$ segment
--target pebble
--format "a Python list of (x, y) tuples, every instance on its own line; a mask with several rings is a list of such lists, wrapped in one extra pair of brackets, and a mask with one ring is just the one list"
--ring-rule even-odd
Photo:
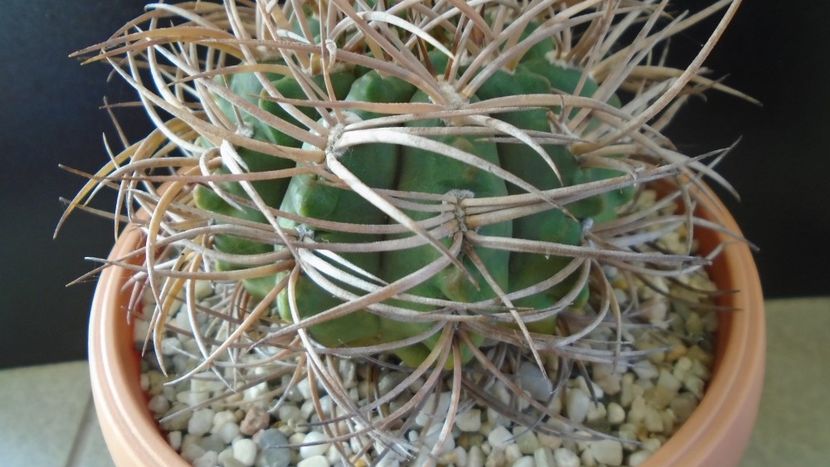
[(455, 425), (463, 432), (478, 432), (481, 427), (481, 411), (478, 409), (471, 409), (456, 416)]
[(321, 455), (317, 455), (304, 459), (297, 464), (298, 467), (329, 467), (329, 461), (325, 456)]
[(218, 461), (218, 454), (213, 451), (206, 451), (203, 455), (193, 460), (193, 467), (215, 467)]
[(580, 459), (574, 452), (569, 449), (565, 448), (559, 448), (554, 451), (553, 455), (556, 467), (580, 467)]
[(550, 449), (543, 447), (539, 447), (533, 454), (533, 459), (536, 467), (551, 467), (555, 465), (553, 459), (553, 455)]
[(206, 452), (203, 448), (197, 444), (193, 443), (187, 443), (182, 445), (181, 455), (186, 461), (192, 462), (196, 459), (202, 456)]
[(182, 431), (172, 431), (167, 434), (167, 438), (168, 442), (173, 449), (177, 451), (181, 448), (182, 440)]
[(248, 438), (241, 438), (233, 441), (232, 446), (233, 458), (243, 465), (246, 466), (253, 466), (257, 456), (257, 447), (254, 441)]
[(269, 414), (256, 405), (247, 411), (244, 418), (240, 424), (239, 427), (242, 434), (250, 436), (268, 426), (270, 418)]
[(162, 395), (157, 395), (152, 397), (148, 403), (148, 407), (151, 411), (157, 415), (163, 414), (169, 410), (170, 404), (167, 398)]
[(592, 403), (590, 397), (586, 392), (579, 388), (572, 388), (567, 391), (565, 404), (568, 418), (575, 423), (582, 424), (585, 420)]
[(615, 402), (608, 403), (607, 414), (607, 419), (610, 424), (615, 425), (622, 423), (625, 419), (625, 412), (622, 406)]
[(597, 463), (590, 451), (591, 450), (586, 449), (581, 452), (580, 458), (582, 466), (587, 467), (596, 467)]
[(228, 443), (222, 438), (217, 434), (214, 434), (202, 437), (199, 441), (200, 446), (207, 451), (213, 451), (217, 453), (221, 451), (226, 447)]
[(635, 363), (632, 368), (634, 372), (640, 379), (647, 380), (657, 377), (659, 373), (657, 367), (650, 361), (646, 360), (642, 360)]
[(284, 422), (294, 422), (294, 423), (303, 421), (303, 419), (300, 408), (295, 405), (291, 404), (283, 404), (278, 408), (277, 415), (278, 419)]
[(553, 385), (550, 377), (543, 374), (536, 364), (528, 362), (523, 362), (520, 366), (518, 373), (518, 383), (521, 388), (529, 393), (535, 400), (546, 401), (550, 396), (553, 391)]
[(513, 463), (512, 467), (535, 467), (536, 463), (533, 456), (524, 456), (519, 459)]
[(214, 415), (214, 411), (210, 409), (202, 409), (194, 412), (187, 424), (188, 433), (196, 435), (203, 435), (209, 432), (212, 426)]
[(185, 404), (191, 407), (196, 406), (205, 402), (210, 398), (210, 394), (206, 392), (202, 392), (182, 391), (184, 392), (179, 392), (176, 396), (177, 401)]
[[(436, 423), (424, 430), (424, 434), (422, 437), (422, 442), (425, 447), (426, 448), (431, 451), (438, 442), (440, 437), (441, 431), (443, 427), (443, 423)], [(450, 434), (436, 452), (439, 456), (448, 452), (455, 448), (455, 438)]]
[(221, 428), (227, 423), (236, 423), (237, 421), (236, 417), (233, 412), (227, 410), (223, 410), (215, 413), (211, 430), (211, 432), (216, 432)]
[(529, 430), (525, 427), (521, 426), (517, 426), (513, 430), (514, 441), (520, 450), (522, 454), (531, 455), (539, 448), (539, 441), (535, 433), (531, 430)]
[(305, 459), (325, 454), (329, 447), (329, 443), (327, 442), (328, 438), (325, 434), (316, 431), (312, 431), (304, 436), (303, 442), (304, 444), (313, 443), (318, 443), (300, 447), (299, 451), (301, 458)]
[(484, 454), (479, 446), (472, 446), (469, 450), (467, 457), (467, 467), (483, 467), (484, 463)]
[(448, 411), (451, 400), (451, 392), (447, 391), (448, 392), (442, 392), (438, 397), (436, 403), (436, 397), (434, 393), (428, 397), (415, 419), (415, 425), (422, 427), (435, 422), (444, 420)]
[(230, 444), (239, 435), (240, 431), (239, 426), (234, 422), (227, 422), (220, 428), (215, 432), (226, 444)]
[(522, 453), (519, 448), (516, 444), (509, 444), (504, 448), (505, 457), (506, 461), (512, 464), (518, 460), (522, 457)]
[(562, 439), (559, 437), (542, 433), (539, 433), (537, 436), (540, 446), (551, 449), (551, 450), (556, 449), (560, 447), (562, 443)]
[(623, 448), (621, 442), (614, 440), (601, 440), (589, 443), (589, 449), (593, 457), (598, 463), (613, 466), (617, 466), (622, 465), (623, 457)]
[(162, 340), (161, 345), (162, 355), (169, 356), (176, 354), (181, 350), (182, 343), (178, 338), (174, 337), (169, 337)]
[(642, 450), (635, 452), (630, 455), (628, 460), (628, 464), (633, 467), (633, 466), (637, 466), (643, 463), (650, 457), (652, 453), (646, 450)]
[(498, 425), (488, 434), (488, 441), (493, 448), (498, 449), (504, 449), (507, 445), (511, 443), (512, 435), (504, 426)]

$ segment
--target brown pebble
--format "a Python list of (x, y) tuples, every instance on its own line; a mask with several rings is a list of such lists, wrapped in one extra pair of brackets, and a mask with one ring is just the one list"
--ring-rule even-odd
[(252, 407), (247, 412), (244, 418), (240, 424), (240, 432), (245, 435), (250, 436), (262, 429), (268, 426), (270, 418), (269, 414), (260, 408), (258, 407)]

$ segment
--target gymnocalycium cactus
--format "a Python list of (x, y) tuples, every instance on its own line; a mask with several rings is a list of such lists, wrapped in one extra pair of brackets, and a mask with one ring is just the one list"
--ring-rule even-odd
[[(630, 357), (619, 339), (600, 349), (584, 347), (580, 340), (601, 323), (618, 324), (621, 311), (602, 269), (611, 265), (634, 277), (676, 276), (707, 264), (689, 248), (680, 254), (658, 251), (651, 242), (669, 225), (696, 225), (692, 215), (646, 221), (667, 204), (679, 203), (694, 212), (687, 190), (705, 175), (729, 188), (701, 159), (684, 156), (660, 132), (688, 96), (710, 87), (746, 97), (700, 74), (700, 66), (737, 8), (738, 1), (722, 1), (691, 15), (668, 10), (668, 2), (627, 2), (596, 0), (484, 1), (242, 1), (155, 4), (108, 40), (78, 53), (89, 62), (107, 62), (136, 92), (156, 128), (141, 141), (128, 146), (94, 176), (71, 203), (66, 214), (88, 202), (100, 186), (117, 188), (116, 229), (125, 218), (145, 230), (145, 245), (117, 263), (135, 269), (136, 291), (149, 287), (158, 302), (151, 337), (158, 347), (174, 306), (184, 299), (192, 315), (218, 320), (214, 335), (199, 336), (201, 359), (181, 379), (236, 362), (230, 355), (240, 349), (263, 352), (263, 363), (297, 354), (335, 402), (360, 421), (352, 428), (396, 449), (406, 445), (391, 421), (411, 415), (445, 372), (453, 379), (454, 409), (462, 402), (462, 366), (507, 372), (505, 354), (527, 359), (546, 371), (545, 360), (558, 359), (563, 369), (580, 360), (618, 362)], [(360, 407), (347, 398), (332, 363), (337, 358), (370, 359), (399, 367), (408, 377), (370, 407)], [(725, 8), (720, 25), (687, 69), (665, 66), (665, 40)], [(416, 381), (420, 382), (417, 399), (377, 421), (367, 413)], [(634, 209), (639, 187), (658, 180), (671, 189), (658, 206), (641, 213)], [(194, 304), (193, 291), (201, 280), (233, 291), (212, 310)], [(592, 317), (578, 329), (561, 317), (567, 312)]]

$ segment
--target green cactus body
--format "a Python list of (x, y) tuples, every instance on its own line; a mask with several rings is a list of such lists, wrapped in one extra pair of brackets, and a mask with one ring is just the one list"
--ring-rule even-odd
[[(467, 190), (479, 197), (507, 195), (506, 182), (491, 174), (485, 173), (479, 169), (420, 148), (406, 147), (403, 151), (397, 189), (403, 191), (415, 191), (442, 194), (455, 190)], [(478, 290), (456, 267), (450, 266), (428, 280), (411, 289), (409, 293), (435, 298), (442, 298), (468, 303), (492, 298), (496, 295), (468, 259), (464, 259), (464, 265), (478, 281)], [(403, 250), (384, 252), (382, 266), (383, 278), (390, 281), (396, 280), (438, 259), (441, 255), (431, 245)], [(477, 247), (476, 252), (496, 282), (505, 291), (508, 286), (508, 252)], [(499, 157), (495, 144), (454, 136), (434, 139), (472, 154), (494, 164), (500, 164)], [(381, 325), (386, 340), (394, 340), (412, 336), (426, 330), (430, 325), (406, 324), (385, 320)], [(422, 348), (406, 349), (398, 354), (408, 366), (418, 364), (438, 339), (437, 335), (418, 345)], [(512, 233), (512, 224), (508, 222), (481, 227), (480, 234), (509, 237)], [(409, 124), (420, 127), (443, 126), (439, 120), (420, 120)], [(425, 219), (435, 214), (419, 212), (407, 212), (415, 220)], [(413, 102), (429, 102), (425, 94), (418, 92), (413, 98)], [(464, 362), (471, 358), (470, 350), (462, 350)], [(483, 340), (480, 336), (472, 336), (477, 345)], [(410, 308), (425, 308), (408, 304)]]
[[(521, 193), (525, 191), (473, 167), (423, 149), (371, 143), (348, 151), (340, 161), (370, 187), (443, 194), (453, 190), (467, 190), (480, 197)], [(386, 215), (354, 192), (336, 187), (315, 175), (300, 175), (287, 180), (254, 182), (254, 186), (268, 204), (305, 217), (358, 224), (381, 224), (387, 222)], [(504, 236), (576, 245), (582, 241), (581, 219), (607, 220), (615, 216), (615, 209), (630, 199), (630, 192), (622, 190), (582, 200), (568, 207), (577, 220), (556, 209), (479, 229), (482, 235)], [(479, 88), (475, 100), (514, 95), (574, 91), (582, 73), (549, 60), (554, 43), (544, 40), (530, 48), (515, 71), (498, 71)], [(403, 323), (361, 310), (340, 318), (312, 326), (309, 331), (317, 341), (326, 346), (373, 345), (412, 337), (429, 329), (430, 323)], [(482, 142), (469, 137), (451, 136), (433, 138), (499, 165), (541, 190), (562, 186), (550, 167), (532, 148), (522, 144)], [(503, 291), (520, 290), (549, 278), (568, 264), (569, 258), (477, 248), (476, 252)], [(375, 71), (351, 69), (330, 74), (336, 97), (350, 101), (386, 102), (429, 102), (428, 97), (408, 83), (392, 77), (383, 78)], [(371, 274), (392, 282), (438, 259), (441, 254), (429, 245), (416, 248), (380, 253), (343, 254), (344, 258)], [(495, 298), (495, 293), (468, 259), (462, 261), (478, 282), (478, 289), (455, 267), (450, 267), (408, 291), (412, 294), (467, 303)], [(565, 186), (619, 175), (613, 170), (581, 167), (565, 145), (543, 145), (557, 167)], [(295, 126), (301, 124), (276, 103), (265, 98), (263, 88), (252, 73), (243, 73), (230, 78), (231, 91)], [(295, 287), (298, 310), (302, 319), (343, 303), (302, 274)], [(194, 193), (198, 207), (242, 219), (265, 222), (258, 210), (232, 207), (209, 189), (199, 186)], [(500, 119), (523, 130), (549, 131), (548, 109), (532, 109), (495, 115)], [(213, 239), (218, 250), (236, 254), (254, 254), (271, 252), (275, 247), (232, 235), (218, 235)], [(573, 288), (575, 276), (548, 290), (514, 302), (520, 308), (548, 309)], [(289, 147), (299, 147), (301, 142), (242, 112), (242, 123), (251, 129), (256, 139)], [(371, 242), (381, 239), (377, 236), (305, 228), (317, 243)], [(293, 162), (242, 149), (239, 153), (252, 172), (291, 167)], [(437, 334), (422, 343), (394, 351), (407, 366), (419, 365), (437, 342)], [(279, 92), (287, 98), (302, 99), (306, 94), (293, 77), (267, 75)], [(278, 278), (273, 275), (243, 282), (252, 297), (260, 298), (269, 292)], [(553, 334), (557, 321), (553, 318), (528, 324), (530, 331)], [(448, 65), (447, 57), (433, 50), (429, 56), (434, 73), (441, 75)], [(282, 320), (292, 320), (286, 291), (277, 298), (277, 310)], [(234, 110), (228, 101), (216, 100), (225, 116), (237, 124)], [(593, 95), (599, 86), (592, 80), (586, 78), (581, 95)], [(237, 183), (227, 183), (222, 186), (233, 194), (247, 198)], [(428, 312), (429, 307), (395, 300), (389, 303)], [(408, 122), (409, 126), (443, 126), (440, 120)], [(376, 117), (370, 112), (354, 111), (352, 117), (365, 120)], [(587, 285), (573, 303), (578, 307), (587, 300)], [(432, 213), (407, 212), (415, 220), (427, 219)], [(280, 224), (286, 228), (299, 228), (296, 223), (280, 218)], [(300, 107), (301, 112), (312, 118), (315, 111), (312, 107)], [(463, 348), (463, 361), (471, 359), (470, 349)], [(317, 86), (324, 87), (322, 75), (314, 77)], [(480, 345), (484, 338), (473, 334), (473, 343)], [(234, 265), (219, 263), (219, 269), (234, 269)], [(360, 294), (358, 290), (343, 285), (344, 289)]]
[[(550, 210), (513, 220), (514, 236), (519, 238), (577, 245), (582, 241), (581, 223), (558, 210)], [(500, 143), (498, 147), (503, 167), (542, 191), (562, 186), (551, 168), (533, 149), (523, 144)], [(512, 73), (502, 70), (493, 75), (477, 92), (480, 97), (488, 99), (510, 95), (550, 93), (550, 84), (546, 78), (521, 66)], [(512, 253), (510, 259), (510, 286), (513, 291), (529, 287), (554, 275), (569, 263), (569, 258), (523, 253)], [(546, 109), (535, 109), (499, 114), (498, 118), (518, 128), (525, 130), (549, 131)], [(575, 278), (569, 279), (543, 292), (518, 300), (514, 304), (518, 307), (531, 307), (537, 309), (550, 308), (572, 288)], [(563, 146), (545, 145), (544, 148), (555, 164), (565, 184), (572, 184), (580, 171), (575, 159)], [(552, 333), (555, 326), (555, 318), (527, 324), (530, 330), (535, 332)], [(580, 306), (587, 298), (587, 286), (573, 305)], [(524, 192), (520, 188), (509, 185), (508, 190), (512, 193)]]
[[(574, 94), (583, 74), (583, 70), (552, 60), (552, 53), (547, 53), (542, 57), (527, 56), (521, 66), (546, 78), (553, 90), (567, 94)], [(602, 194), (573, 203), (568, 207), (571, 213), (581, 219), (590, 218), (598, 222), (615, 218), (617, 208), (625, 204), (631, 200), (635, 190), (631, 187)], [(623, 175), (621, 172), (609, 169), (597, 168), (581, 168), (571, 173), (570, 184), (579, 184)], [(584, 80), (579, 95), (592, 98), (600, 86), (588, 75)], [(612, 95), (608, 100), (609, 104), (618, 108), (622, 105), (618, 96)], [(600, 123), (593, 118), (589, 123), (586, 131), (593, 131)], [(575, 116), (579, 111), (575, 110), (570, 112), (571, 117)], [(563, 147), (558, 147), (555, 151), (568, 151)]]
[[(281, 210), (312, 218), (364, 224), (381, 224), (386, 222), (386, 215), (355, 192), (334, 187), (314, 175), (293, 176), (282, 203)], [(339, 159), (347, 168), (370, 187), (386, 189), (393, 187), (397, 171), (399, 147), (393, 145), (381, 144), (370, 144), (351, 149)], [(379, 333), (379, 317), (366, 311), (358, 311), (347, 316), (313, 326), (311, 332), (314, 338), (325, 345), (331, 346), (346, 345), (370, 345), (378, 342), (383, 338)], [(394, 77), (385, 78), (373, 71), (358, 78), (353, 84), (345, 100), (350, 101), (381, 102), (408, 102), (414, 91), (414, 86)], [(304, 275), (298, 280), (296, 293), (298, 310), (302, 318), (312, 316), (343, 302), (322, 289)], [(314, 234), (314, 241), (345, 243), (375, 241), (380, 240), (380, 236), (317, 230)], [(381, 253), (363, 253), (359, 254), (344, 254), (343, 257), (373, 275), (379, 275)], [(280, 315), (284, 320), (291, 321), (287, 292), (279, 294), (278, 307)], [(377, 116), (368, 112), (355, 111), (354, 118), (369, 119)], [(283, 220), (283, 226), (291, 228), (296, 227), (295, 223)]]
[[(241, 124), (237, 118), (237, 112), (229, 101), (217, 97), (216, 102), (223, 115), (234, 124), (243, 125), (251, 130), (253, 139), (289, 147), (299, 147), (301, 142), (273, 128), (251, 115), (240, 110)], [(228, 78), (228, 86), (233, 93), (290, 123), (296, 125), (300, 123), (277, 104), (263, 98), (264, 90), (261, 83), (254, 73), (239, 73)], [(265, 223), (265, 218), (257, 209), (245, 207), (239, 209), (229, 204), (210, 189), (199, 185), (194, 191), (194, 200), (199, 208), (243, 219)], [(273, 245), (260, 243), (234, 235), (218, 235), (214, 237), (215, 247), (222, 252), (242, 255), (267, 253), (273, 250)], [(250, 172), (257, 172), (286, 169), (295, 166), (293, 161), (268, 155), (244, 148), (238, 148), (238, 152)], [(289, 178), (251, 182), (254, 188), (266, 204), (272, 207), (280, 206), (289, 182)], [(293, 78), (266, 72), (266, 77), (283, 96), (290, 98), (303, 98), (306, 94)], [(276, 278), (272, 275), (243, 281), (245, 288), (254, 298), (263, 298), (273, 287)], [(354, 79), (352, 72), (342, 71), (330, 75), (339, 98), (345, 95)], [(244, 199), (249, 199), (239, 182), (222, 183), (223, 189)], [(219, 271), (238, 269), (237, 265), (219, 261), (216, 266)], [(308, 107), (299, 109), (308, 116), (313, 116), (314, 109)], [(322, 76), (317, 76), (314, 81), (319, 85), (324, 84)], [(228, 173), (223, 169), (219, 169), (218, 173)]]

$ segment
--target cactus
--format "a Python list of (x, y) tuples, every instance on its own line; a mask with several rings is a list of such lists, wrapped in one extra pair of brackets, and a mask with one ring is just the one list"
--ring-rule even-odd
[[(657, 180), (671, 188), (666, 198), (690, 205), (684, 187), (706, 175), (729, 189), (729, 185), (699, 159), (680, 154), (660, 132), (686, 97), (706, 87), (743, 95), (701, 75), (700, 64), (722, 31), (720, 27), (686, 70), (669, 68), (657, 59), (666, 39), (727, 6), (722, 22), (731, 19), (738, 2), (721, 2), (694, 15), (667, 19), (665, 4), (584, 1), (490, 2), (257, 2), (154, 4), (143, 18), (146, 29), (125, 29), (102, 44), (79, 52), (89, 62), (106, 61), (137, 91), (158, 129), (114, 158), (71, 202), (67, 214), (88, 201), (99, 184), (119, 182), (119, 206), (145, 229), (144, 262), (136, 277), (156, 295), (159, 306), (153, 322), (155, 340), (164, 332), (172, 301), (202, 279), (233, 291), (210, 315), (222, 324), (187, 377), (221, 362), (233, 368), (233, 346), (284, 354), (298, 351), (335, 401), (370, 429), (370, 437), (393, 446), (404, 445), (389, 420), (412, 414), (415, 406), (405, 406), (382, 421), (368, 422), (368, 408), (349, 402), (328, 358), (378, 359), (428, 383), (417, 391), (420, 400), (441, 381), (442, 370), (460, 382), (462, 365), (476, 375), (513, 369), (505, 354), (531, 361), (547, 372), (553, 359), (570, 362), (588, 359), (615, 362), (630, 356), (618, 344), (586, 351), (579, 340), (620, 310), (603, 271), (609, 265), (633, 276), (679, 275), (707, 264), (691, 250), (669, 254), (653, 248), (648, 228), (660, 230), (660, 220), (648, 225), (635, 202), (640, 186)], [(591, 317), (577, 329), (563, 315)], [(137, 206), (149, 214), (144, 219), (133, 216)]]

